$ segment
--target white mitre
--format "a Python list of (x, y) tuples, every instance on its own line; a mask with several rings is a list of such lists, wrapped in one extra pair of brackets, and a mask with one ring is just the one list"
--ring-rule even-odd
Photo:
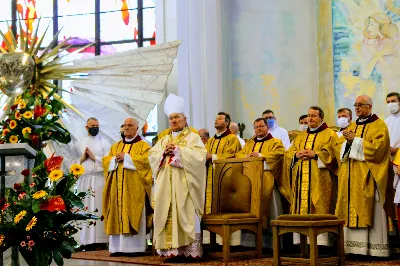
[(164, 111), (168, 118), (171, 114), (178, 113), (184, 113), (184, 108), (185, 100), (182, 98), (174, 94), (169, 94), (165, 101), (164, 107)]

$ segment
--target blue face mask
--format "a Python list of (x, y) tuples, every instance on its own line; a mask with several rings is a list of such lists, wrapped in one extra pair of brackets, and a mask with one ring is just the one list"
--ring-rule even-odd
[(274, 127), (275, 123), (275, 119), (271, 118), (272, 119), (267, 119), (267, 124), (269, 129), (270, 127), (270, 129)]

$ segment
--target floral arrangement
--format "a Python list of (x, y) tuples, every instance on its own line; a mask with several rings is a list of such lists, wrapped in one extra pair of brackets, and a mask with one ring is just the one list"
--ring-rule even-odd
[[(0, 228), (0, 245), (6, 249), (11, 246), (19, 246), (21, 253), (28, 264), (37, 266), (48, 265), (54, 260), (59, 265), (63, 265), (63, 258), (70, 258), (74, 248), (77, 244), (73, 236), (84, 223), (92, 225), (98, 217), (88, 212), (82, 201), (85, 197), (92, 196), (94, 192), (90, 190), (76, 194), (73, 190), (75, 184), (84, 171), (83, 166), (75, 164), (70, 167), (70, 173), (65, 173), (60, 170), (63, 157), (53, 156), (33, 169), (32, 173), (28, 168), (20, 173), (24, 176), (24, 182), (15, 184), (13, 188), (6, 188), (6, 197), (0, 200), (1, 219)], [(88, 223), (89, 219), (93, 220)]]
[(9, 111), (5, 120), (1, 124), (0, 122), (1, 128), (0, 143), (27, 143), (34, 148), (39, 151), (41, 147), (42, 142), (48, 140), (54, 140), (63, 143), (69, 143), (71, 139), (70, 133), (59, 124), (59, 115), (65, 108), (64, 104), (52, 97), (56, 89), (53, 90), (50, 94), (45, 97), (37, 91), (32, 88), (27, 90), (21, 95), (17, 97), (13, 105), (9, 107)]

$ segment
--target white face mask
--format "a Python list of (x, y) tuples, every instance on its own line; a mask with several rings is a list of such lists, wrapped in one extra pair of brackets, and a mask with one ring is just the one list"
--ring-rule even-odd
[(300, 125), (300, 131), (306, 131), (308, 129), (308, 125)]
[(340, 117), (339, 119), (338, 117), (337, 123), (340, 128), (344, 128), (349, 127), (347, 126), (351, 123), (349, 123), (349, 119), (345, 117)]
[(399, 103), (393, 102), (392, 103), (388, 103), (387, 105), (388, 111), (392, 114), (394, 114), (398, 112), (399, 110)]

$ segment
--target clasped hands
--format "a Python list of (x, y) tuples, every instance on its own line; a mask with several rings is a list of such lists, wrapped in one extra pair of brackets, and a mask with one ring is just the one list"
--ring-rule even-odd
[(175, 150), (175, 145), (171, 143), (167, 144), (165, 149), (164, 151), (164, 155), (167, 156), (172, 156), (173, 154), (174, 148)]
[(115, 158), (115, 162), (117, 163), (125, 161), (124, 160), (125, 153), (123, 152), (116, 154)]
[(343, 131), (343, 135), (346, 140), (350, 143), (352, 143), (356, 135), (355, 134), (353, 131), (349, 130), (347, 130), (347, 129)]
[(306, 150), (308, 149), (296, 152), (296, 158), (297, 158), (301, 160), (303, 160), (314, 159), (316, 154), (315, 153), (313, 150)]
[(251, 153), (245, 157), (259, 157), (259, 153), (257, 152), (253, 152)]
[(81, 164), (89, 158), (93, 161), (95, 161), (95, 156), (91, 150), (87, 147), (86, 148), (83, 155), (82, 156), (80, 162)]

